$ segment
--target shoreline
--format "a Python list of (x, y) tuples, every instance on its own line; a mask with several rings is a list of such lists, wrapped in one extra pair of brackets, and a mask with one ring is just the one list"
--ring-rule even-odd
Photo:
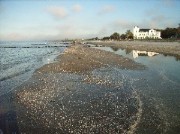
[[(95, 121), (98, 124), (104, 123), (102, 122), (98, 122), (97, 118), (104, 120), (106, 120), (106, 116), (99, 117), (92, 114), (91, 111), (96, 111), (97, 113), (100, 109), (95, 107), (93, 101), (97, 101), (96, 105), (106, 110), (105, 105), (107, 105), (106, 98), (106, 93), (111, 94), (102, 90), (104, 89), (109, 90), (113, 90), (118, 91), (113, 88), (122, 88), (121, 90), (127, 93), (122, 96), (120, 91), (119, 95), (121, 99), (125, 99), (123, 103), (129, 103), (125, 101), (126, 97), (131, 98), (131, 97), (136, 100), (136, 96), (133, 96), (131, 89), (125, 90), (121, 84), (112, 85), (110, 81), (102, 80), (104, 78), (96, 78), (92, 73), (93, 70), (97, 70), (101, 68), (105, 69), (115, 67), (115, 68), (135, 70), (142, 70), (146, 69), (146, 67), (127, 58), (105, 51), (92, 48), (85, 47), (81, 45), (73, 45), (75, 46), (68, 47), (63, 54), (61, 54), (56, 58), (56, 62), (45, 65), (35, 71), (30, 79), (25, 82), (15, 89), (15, 93), (12, 92), (5, 96), (5, 102), (2, 106), (1, 116), (8, 116), (6, 117), (2, 117), (5, 121), (9, 116), (8, 111), (14, 110), (13, 114), (14, 122), (13, 124), (17, 126), (14, 131), (27, 132), (29, 131), (34, 132), (38, 131), (32, 124), (28, 125), (30, 120), (42, 127), (46, 129), (42, 130), (46, 133), (50, 130), (55, 131), (54, 129), (60, 124), (52, 124), (53, 122), (52, 117), (53, 113), (53, 109), (55, 108), (58, 112), (55, 118), (60, 118), (59, 112), (63, 109), (67, 112), (69, 112), (63, 108), (67, 106), (65, 106), (59, 99), (63, 97), (67, 101), (71, 102), (65, 105), (69, 105), (69, 109), (74, 107), (72, 102), (79, 100), (80, 101), (84, 100), (87, 104), (85, 105), (78, 102), (84, 112), (77, 112), (79, 110), (78, 107), (74, 109), (76, 113), (73, 117), (70, 113), (64, 117), (68, 116), (64, 123), (68, 122), (69, 118), (75, 118), (72, 120), (81, 120), (85, 123), (92, 122), (89, 127), (83, 130), (84, 131), (91, 131), (91, 128), (94, 128), (93, 122)], [(94, 99), (87, 95), (92, 92), (94, 98), (98, 93), (102, 98), (104, 103), (99, 100)], [(118, 132), (127, 130), (127, 127), (133, 125), (133, 121), (129, 124), (126, 124), (123, 128), (119, 129)], [(70, 93), (77, 94), (81, 98), (71, 98), (74, 96), (68, 97)], [(76, 128), (78, 125), (82, 127), (79, 123), (75, 128), (71, 126), (71, 130), (77, 132), (82, 131)], [(110, 131), (106, 128), (103, 128), (99, 126), (98, 129), (103, 132)], [(80, 117), (86, 113), (86, 112), (90, 112), (86, 119)], [(52, 99), (58, 107), (52, 108)], [(136, 116), (136, 110), (128, 115)], [(75, 126), (77, 122), (71, 121), (71, 123), (66, 125), (72, 124), (72, 122)], [(68, 132), (70, 131), (61, 130), (57, 129), (61, 132)], [(112, 112), (112, 116), (114, 113), (110, 109), (106, 112)], [(98, 90), (93, 91), (93, 87), (97, 88)], [(103, 125), (107, 125), (111, 122), (103, 122), (106, 124)], [(90, 111), (85, 107), (91, 107)], [(39, 114), (43, 114), (42, 118), (40, 118)], [(14, 107), (5, 107), (8, 105), (12, 106)], [(114, 131), (115, 127), (110, 128)], [(137, 105), (135, 100), (134, 105)], [(115, 98), (112, 98), (112, 102)], [(108, 105), (112, 105), (110, 102)], [(131, 118), (134, 120), (137, 118)], [(103, 104), (99, 105), (100, 102)], [(89, 88), (87, 93), (87, 88)], [(21, 122), (26, 122), (25, 124)], [(64, 128), (67, 128), (65, 125)]]
[(178, 42), (154, 42), (138, 41), (90, 41), (86, 43), (90, 43), (96, 45), (100, 45), (110, 47), (112, 47), (124, 49), (137, 50), (144, 51), (157, 52), (163, 54), (178, 57), (176, 58), (180, 59), (180, 43)]
[[(115, 131), (118, 133), (133, 133), (146, 131), (146, 129), (143, 130), (143, 125), (148, 123), (143, 118), (150, 115), (155, 111), (153, 103), (149, 107), (149, 100), (141, 93), (137, 87), (132, 84), (132, 80), (124, 75), (122, 72), (127, 70), (132, 70), (140, 72), (148, 70), (146, 66), (125, 57), (106, 51), (77, 44), (69, 47), (62, 53), (57, 56), (55, 62), (47, 64), (37, 69), (33, 74), (30, 79), (21, 84), (16, 90), (5, 95), (0, 100), (1, 105), (0, 114), (1, 119), (0, 124), (4, 124), (2, 122), (10, 123), (9, 128), (13, 128), (15, 132), (20, 132), (24, 133), (28, 132), (35, 133), (39, 132), (46, 133), (52, 132), (69, 133), (89, 132), (114, 133)], [(158, 112), (152, 119), (153, 123), (152, 129), (158, 131), (163, 128), (162, 123), (158, 124), (157, 116), (159, 118)], [(145, 82), (146, 85), (146, 76), (142, 81), (140, 76), (139, 82)], [(12, 118), (11, 122), (6, 121), (8, 118)], [(148, 109), (153, 109), (152, 111), (144, 112)], [(4, 132), (6, 130), (0, 127)], [(160, 125), (157, 129), (156, 125)]]
[(37, 73), (57, 73), (64, 72), (81, 74), (85, 74), (94, 70), (95, 69), (103, 67), (113, 66), (118, 67), (122, 69), (133, 69), (131, 70), (137, 69), (137, 70), (141, 69), (145, 69), (145, 66), (141, 65), (142, 64), (137, 63), (132, 60), (119, 55), (113, 54), (113, 53), (102, 50), (100, 50), (93, 48), (85, 47), (81, 45), (74, 45), (65, 50), (65, 52), (57, 57), (55, 63), (47, 64), (40, 68), (35, 71), (35, 75)]

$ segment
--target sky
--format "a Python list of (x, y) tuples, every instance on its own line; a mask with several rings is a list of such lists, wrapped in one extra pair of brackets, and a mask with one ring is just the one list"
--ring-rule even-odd
[(180, 20), (180, 0), (98, 0), (33, 0), (0, 0), (0, 41), (14, 41), (37, 40), (59, 40), (63, 39), (90, 38), (97, 37), (101, 38), (105, 36), (110, 36), (112, 33), (117, 32), (121, 34), (125, 33), (128, 30), (132, 30), (134, 26), (138, 26), (141, 28), (150, 28), (163, 29), (167, 27), (178, 27)]

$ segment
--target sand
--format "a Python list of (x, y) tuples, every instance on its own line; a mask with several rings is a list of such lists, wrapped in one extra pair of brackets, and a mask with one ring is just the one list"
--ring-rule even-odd
[(63, 55), (58, 56), (57, 61), (57, 62), (52, 64), (48, 64), (37, 70), (36, 69), (36, 73), (51, 73), (49, 72), (56, 73), (62, 72), (79, 73), (88, 73), (88, 72), (98, 68), (112, 66), (117, 67), (123, 69), (142, 69), (146, 68), (142, 65), (135, 62), (134, 61), (112, 53), (100, 50), (93, 48), (84, 47), (80, 45), (76, 45), (78, 46), (73, 46), (67, 49), (66, 50)]

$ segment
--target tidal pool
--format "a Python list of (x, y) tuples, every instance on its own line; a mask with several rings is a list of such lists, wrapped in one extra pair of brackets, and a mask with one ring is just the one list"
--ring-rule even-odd
[[(146, 65), (147, 69), (141, 71), (123, 70), (118, 69), (120, 74), (124, 74), (128, 79), (133, 81), (133, 86), (141, 95), (141, 99), (143, 103), (143, 112), (142, 116), (141, 121), (137, 130), (137, 133), (153, 133), (168, 133), (180, 133), (180, 97), (179, 99), (180, 93), (180, 62), (177, 57), (170, 56), (161, 54), (154, 52), (148, 52), (142, 51), (121, 49), (108, 47), (96, 47), (96, 48), (112, 52), (134, 60), (139, 63)], [(150, 53), (150, 55), (147, 54)]]

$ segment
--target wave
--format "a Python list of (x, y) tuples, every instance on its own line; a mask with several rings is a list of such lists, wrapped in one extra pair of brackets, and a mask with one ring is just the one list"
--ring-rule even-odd
[(11, 68), (9, 68), (5, 70), (1, 70), (0, 77), (0, 81), (2, 81), (13, 78), (14, 77), (25, 73), (31, 70), (33, 69), (31, 69), (33, 64), (23, 63), (21, 64), (17, 64), (19, 65), (14, 66)]

